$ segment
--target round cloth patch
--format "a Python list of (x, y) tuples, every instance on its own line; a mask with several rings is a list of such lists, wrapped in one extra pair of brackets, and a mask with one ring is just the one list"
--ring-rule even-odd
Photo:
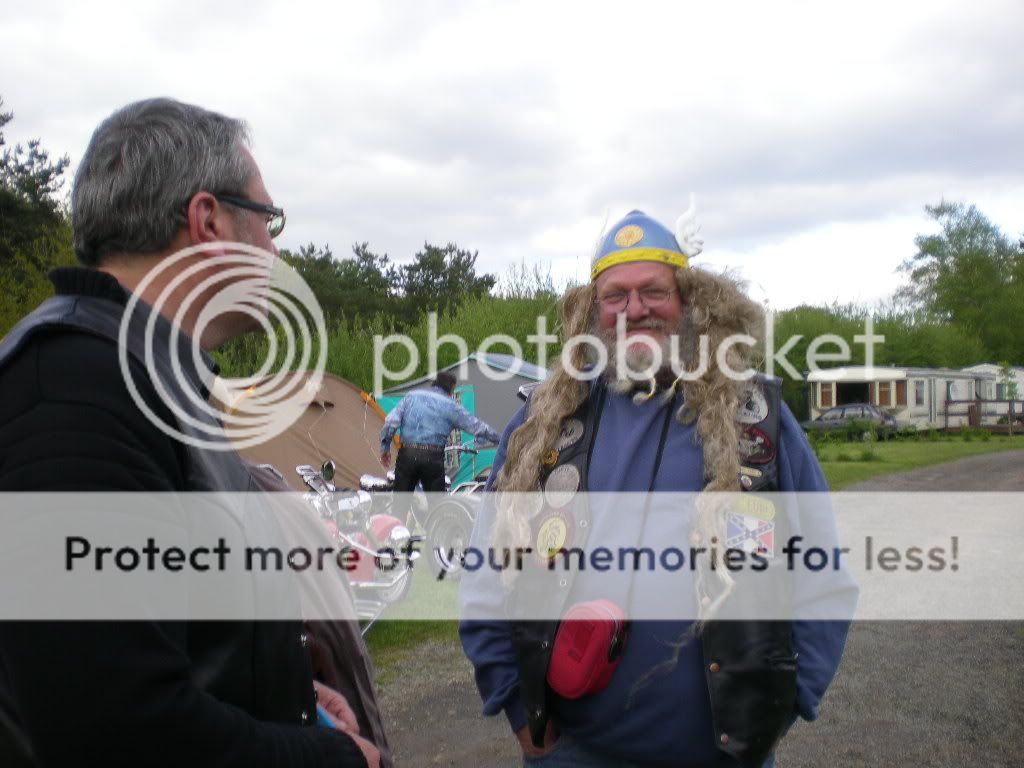
[(776, 450), (774, 445), (763, 431), (753, 426), (747, 426), (743, 430), (739, 440), (739, 448), (742, 459), (745, 463), (756, 464), (765, 464), (771, 461), (775, 456)]
[(562, 508), (571, 502), (580, 487), (580, 472), (574, 465), (566, 464), (556, 468), (548, 477), (544, 485), (544, 494), (547, 504), (555, 508)]
[(751, 384), (741, 395), (736, 420), (744, 424), (756, 424), (766, 419), (769, 414), (769, 406), (762, 388), (759, 384)]
[(534, 538), (534, 551), (538, 559), (546, 564), (561, 551), (571, 548), (573, 533), (573, 524), (568, 512), (564, 510), (553, 510), (539, 518), (539, 524), (535, 525), (536, 534)]
[(556, 446), (557, 450), (561, 451), (579, 441), (583, 434), (584, 430), (583, 422), (579, 419), (575, 418), (570, 418), (563, 423), (561, 429), (560, 436)]

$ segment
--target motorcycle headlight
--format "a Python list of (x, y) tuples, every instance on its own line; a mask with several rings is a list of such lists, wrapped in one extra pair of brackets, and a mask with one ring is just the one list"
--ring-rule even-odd
[(402, 551), (407, 545), (411, 536), (409, 529), (405, 526), (397, 525), (392, 530), (388, 537), (387, 545), (396, 552)]
[(360, 498), (357, 492), (347, 492), (336, 497), (336, 503), (339, 523), (344, 522), (346, 524), (353, 519), (353, 514), (360, 509)]
[(364, 491), (376, 492), (380, 491), (384, 491), (389, 488), (389, 484), (387, 480), (369, 474), (365, 474), (360, 477), (359, 481), (360, 489)]
[(360, 490), (357, 495), (359, 502), (359, 509), (361, 512), (368, 513), (371, 511), (373, 503), (373, 498), (371, 494), (364, 490)]

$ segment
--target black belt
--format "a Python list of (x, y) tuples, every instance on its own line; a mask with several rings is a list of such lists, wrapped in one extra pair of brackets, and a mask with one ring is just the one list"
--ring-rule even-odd
[(438, 453), (443, 453), (445, 446), (443, 445), (435, 445), (404, 442), (401, 444), (401, 448), (405, 448)]

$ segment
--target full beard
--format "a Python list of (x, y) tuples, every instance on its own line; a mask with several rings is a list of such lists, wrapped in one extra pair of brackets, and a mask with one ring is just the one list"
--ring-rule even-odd
[[(675, 379), (693, 366), (698, 345), (696, 333), (688, 313), (684, 313), (673, 329), (665, 321), (654, 318), (649, 318), (633, 323), (626, 323), (625, 331), (644, 330), (661, 332), (661, 336), (657, 339), (649, 337), (640, 342), (636, 337), (626, 336), (620, 340), (616, 329), (599, 329), (595, 317), (591, 330), (592, 334), (599, 339), (605, 350), (607, 362), (603, 375), (610, 390), (619, 394), (625, 394), (634, 390), (638, 384), (647, 387), (653, 381), (658, 389), (668, 388)], [(619, 349), (624, 346), (623, 359), (619, 360)]]

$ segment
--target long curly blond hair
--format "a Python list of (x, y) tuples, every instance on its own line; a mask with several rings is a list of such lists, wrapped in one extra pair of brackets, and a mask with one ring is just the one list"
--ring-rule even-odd
[[(679, 424), (694, 424), (703, 452), (705, 488), (697, 501), (697, 516), (692, 530), (703, 542), (724, 541), (722, 516), (714, 492), (739, 491), (738, 432), (735, 419), (743, 382), (732, 380), (718, 364), (716, 352), (727, 337), (740, 333), (759, 339), (763, 336), (764, 316), (762, 308), (743, 294), (737, 280), (697, 268), (676, 269), (675, 277), (693, 333), (708, 338), (710, 353), (706, 371), (698, 379), (682, 382), (684, 402), (675, 415)], [(533, 391), (525, 422), (510, 435), (506, 459), (493, 484), (496, 492), (538, 492), (544, 456), (556, 447), (563, 421), (576, 411), (590, 391), (587, 383), (574, 378), (559, 359), (555, 362), (550, 376)], [(560, 304), (560, 333), (563, 343), (593, 327), (595, 307), (592, 283), (567, 290)], [(499, 504), (491, 543), (497, 550), (529, 546), (531, 511), (524, 505)], [(727, 569), (698, 565), (695, 583), (700, 603), (709, 615), (733, 587)], [(734, 372), (748, 368), (754, 351), (747, 345), (733, 344), (725, 355), (725, 362)], [(577, 344), (569, 361), (577, 371), (587, 362), (585, 347)], [(515, 578), (514, 569), (506, 569), (504, 576), (511, 580)], [(704, 598), (714, 595), (710, 603)], [(692, 369), (692, 361), (684, 361)]]

